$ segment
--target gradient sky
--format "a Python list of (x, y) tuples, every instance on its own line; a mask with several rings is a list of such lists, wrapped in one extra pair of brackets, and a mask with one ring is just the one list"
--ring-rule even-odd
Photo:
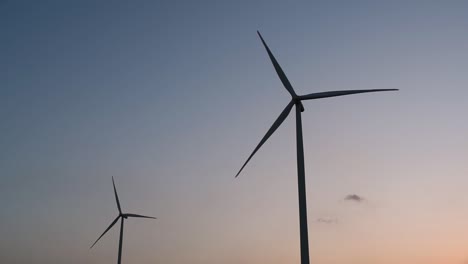
[[(309, 235), (312, 264), (464, 264), (468, 259), (468, 73), (468, 1), (459, 1), (169, 1), (0, 1), (0, 198), (1, 202), (0, 263), (116, 263), (119, 228), (115, 228), (90, 251), (89, 247), (117, 215), (110, 176), (114, 175), (124, 211), (157, 216), (157, 221), (132, 219), (126, 222), (123, 259), (125, 263), (208, 264), (299, 263), (299, 239), (294, 116), (290, 116), (252, 160), (239, 178), (233, 179), (236, 172), (287, 103), (290, 97), (282, 86), (255, 32), (259, 29), (299, 94), (342, 89), (401, 89), (396, 93), (367, 94), (305, 102), (303, 121), (308, 199)], [(343, 200), (350, 193), (365, 198), (360, 202)]]

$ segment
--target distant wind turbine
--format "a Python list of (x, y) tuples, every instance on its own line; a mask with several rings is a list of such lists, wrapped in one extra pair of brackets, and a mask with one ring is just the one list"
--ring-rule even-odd
[(237, 178), (241, 172), (253, 156), (283, 122), (289, 114), (293, 106), (296, 106), (296, 129), (297, 151), (298, 190), (299, 206), (300, 230), (301, 260), (301, 264), (309, 264), (309, 255), (308, 234), (307, 217), (306, 194), (304, 155), (303, 146), (302, 127), (301, 114), (304, 110), (302, 102), (304, 100), (308, 100), (339, 96), (362, 93), (389, 91), (396, 91), (399, 89), (383, 89), (361, 90), (355, 90), (333, 91), (314, 93), (306, 95), (297, 95), (285, 74), (267, 45), (259, 31), (257, 32), (279, 77), (283, 85), (290, 94), (292, 98), (285, 108), (258, 144), (236, 175)]
[(114, 180), (113, 176), (112, 179), (114, 190), (117, 206), (119, 213), (117, 217), (103, 233), (94, 243), (90, 248), (93, 248), (96, 243), (112, 228), (119, 219), (121, 219), (120, 236), (119, 242), (118, 261), (117, 263), (119, 264), (121, 263), (122, 249), (123, 239), (123, 235), (124, 219), (126, 219), (130, 217), (140, 218), (144, 218), (157, 219), (154, 217), (146, 216), (134, 214), (122, 213), (122, 212), (119, 200), (114, 181)]

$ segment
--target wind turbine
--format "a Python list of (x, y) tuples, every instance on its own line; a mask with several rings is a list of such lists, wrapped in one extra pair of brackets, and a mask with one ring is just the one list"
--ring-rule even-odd
[(280, 79), (283, 85), (290, 94), (292, 98), (285, 108), (252, 152), (235, 177), (238, 177), (241, 172), (254, 155), (283, 122), (287, 118), (294, 105), (296, 108), (296, 129), (297, 151), (298, 192), (299, 204), (300, 232), (301, 260), (301, 264), (309, 264), (309, 254), (308, 235), (307, 216), (306, 193), (304, 157), (301, 112), (305, 111), (302, 102), (302, 101), (316, 99), (362, 93), (389, 91), (395, 91), (399, 89), (383, 89), (361, 90), (352, 90), (332, 91), (315, 93), (304, 95), (297, 95), (285, 74), (267, 45), (259, 31), (257, 32)]
[(123, 237), (124, 219), (126, 219), (130, 217), (141, 218), (145, 218), (156, 219), (158, 218), (153, 217), (134, 214), (122, 213), (122, 212), (118, 196), (115, 185), (114, 179), (112, 176), (113, 187), (114, 189), (115, 197), (119, 214), (106, 230), (103, 233), (94, 243), (90, 248), (93, 248), (96, 243), (114, 226), (119, 219), (121, 219), (120, 236), (119, 241), (118, 262), (116, 263), (120, 264), (121, 262), (122, 251)]

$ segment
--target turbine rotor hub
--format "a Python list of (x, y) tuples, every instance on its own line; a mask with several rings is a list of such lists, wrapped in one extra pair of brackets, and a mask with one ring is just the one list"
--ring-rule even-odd
[(305, 110), (305, 109), (300, 98), (298, 97), (296, 97), (292, 99), (295, 104), (301, 108), (301, 112), (304, 112)]

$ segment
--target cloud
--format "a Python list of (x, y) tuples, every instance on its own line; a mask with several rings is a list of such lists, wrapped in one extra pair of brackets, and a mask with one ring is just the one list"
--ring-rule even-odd
[(324, 217), (325, 218), (320, 218), (316, 219), (317, 224), (318, 223), (329, 224), (334, 224), (338, 222), (336, 218), (332, 218)]
[(356, 194), (351, 194), (347, 195), (344, 199), (346, 201), (350, 201), (360, 203), (365, 201), (366, 200), (362, 197)]

